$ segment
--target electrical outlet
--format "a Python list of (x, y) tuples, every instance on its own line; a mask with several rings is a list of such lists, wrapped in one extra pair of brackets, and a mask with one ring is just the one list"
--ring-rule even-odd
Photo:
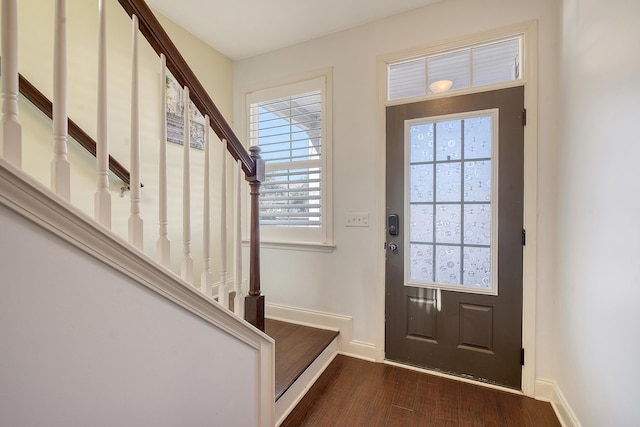
[(345, 225), (347, 227), (369, 227), (369, 213), (364, 213), (352, 212), (346, 214), (346, 218)]

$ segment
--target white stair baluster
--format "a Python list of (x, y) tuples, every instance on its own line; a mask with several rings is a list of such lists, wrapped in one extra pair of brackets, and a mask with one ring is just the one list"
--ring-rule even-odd
[(70, 201), (70, 166), (67, 156), (67, 135), (68, 131), (67, 96), (67, 63), (66, 22), (66, 0), (56, 0), (55, 7), (54, 39), (53, 98), (53, 123), (54, 157), (51, 164), (51, 189), (65, 200)]
[(143, 251), (143, 222), (140, 212), (141, 195), (140, 192), (140, 137), (139, 114), (138, 55), (138, 16), (132, 15), (132, 72), (131, 95), (131, 131), (130, 154), (131, 169), (130, 174), (130, 201), (131, 205), (130, 209), (129, 226), (129, 243)]
[(221, 175), (220, 180), (221, 184), (220, 205), (220, 243), (221, 241), (220, 250), (220, 280), (218, 296), (219, 303), (226, 308), (229, 308), (228, 299), (229, 292), (227, 284), (227, 248), (226, 193), (226, 170), (227, 148), (227, 141), (223, 139), (222, 141), (221, 164)]
[(17, 0), (2, 0), (2, 30), (1, 65), (2, 93), (2, 107), (3, 139), (4, 143), (3, 156), (17, 167), (22, 167), (22, 130), (18, 118), (18, 102), (19, 82), (18, 65)]
[(98, 63), (98, 90), (97, 113), (97, 145), (96, 149), (97, 169), (97, 190), (94, 199), (94, 216), (97, 221), (107, 228), (111, 229), (111, 195), (109, 191), (108, 167), (109, 159), (108, 134), (107, 123), (107, 66), (106, 43), (106, 7), (105, 0), (99, 0), (99, 18)]
[(234, 272), (234, 288), (235, 292), (234, 307), (235, 314), (244, 319), (244, 298), (242, 292), (242, 244), (241, 221), (241, 205), (242, 189), (243, 175), (241, 163), (239, 159), (236, 165), (235, 205), (236, 203), (234, 216), (235, 226), (234, 246), (235, 258), (234, 263), (235, 267)]
[(160, 89), (161, 93), (160, 100), (160, 122), (161, 128), (159, 152), (159, 237), (157, 243), (157, 259), (159, 263), (168, 268), (170, 267), (170, 242), (168, 238), (167, 189), (167, 130), (166, 107), (166, 58), (164, 54), (160, 54), (161, 66)]
[(181, 276), (188, 284), (193, 284), (193, 260), (191, 254), (191, 239), (190, 208), (191, 199), (190, 194), (191, 189), (190, 182), (191, 167), (190, 146), (190, 103), (189, 90), (186, 86), (184, 89), (184, 121), (183, 174), (183, 259), (181, 272)]
[(201, 275), (200, 290), (208, 296), (212, 296), (211, 293), (212, 280), (210, 246), (210, 223), (211, 219), (210, 210), (210, 125), (209, 116), (205, 114), (205, 152), (204, 175), (203, 223), (203, 271)]

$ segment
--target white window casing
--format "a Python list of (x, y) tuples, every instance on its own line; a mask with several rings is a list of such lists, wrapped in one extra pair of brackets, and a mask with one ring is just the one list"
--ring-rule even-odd
[(328, 71), (306, 79), (246, 92), (246, 124), (248, 133), (247, 144), (260, 146), (262, 156), (265, 161), (266, 178), (261, 187), (260, 212), (261, 241), (266, 244), (287, 245), (333, 246), (332, 179), (332, 146), (330, 90), (331, 77)]

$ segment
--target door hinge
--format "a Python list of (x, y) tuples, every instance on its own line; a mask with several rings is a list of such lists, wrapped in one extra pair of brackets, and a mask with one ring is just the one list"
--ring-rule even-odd
[(521, 350), (521, 365), (524, 366), (525, 362), (525, 350), (523, 347)]
[(527, 110), (525, 109), (523, 109), (522, 114), (522, 125), (525, 126), (526, 126), (527, 122)]
[(522, 232), (522, 246), (526, 246), (526, 231), (523, 227)]

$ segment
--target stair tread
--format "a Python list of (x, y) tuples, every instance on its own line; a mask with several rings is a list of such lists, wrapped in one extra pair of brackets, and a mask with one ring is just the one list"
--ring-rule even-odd
[(338, 335), (337, 331), (314, 328), (271, 319), (265, 319), (265, 332), (275, 340), (275, 390), (276, 402), (295, 381), (313, 362)]

